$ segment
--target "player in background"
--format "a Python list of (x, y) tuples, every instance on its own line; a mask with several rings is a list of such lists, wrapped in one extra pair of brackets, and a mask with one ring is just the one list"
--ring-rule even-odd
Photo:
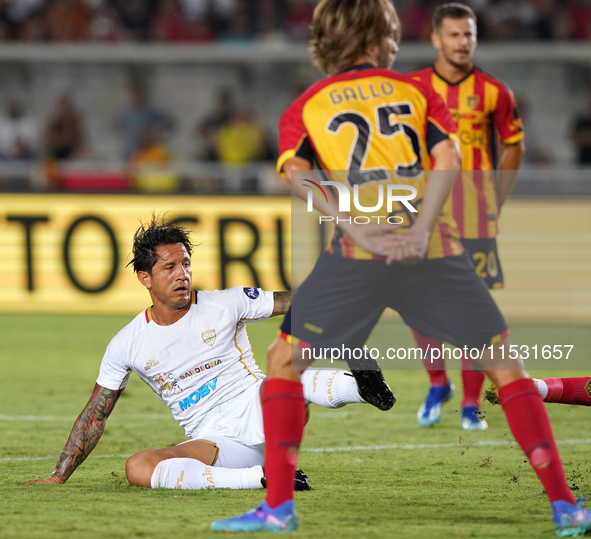
[[(496, 239), (499, 213), (513, 186), (524, 152), (523, 127), (518, 115), (513, 94), (504, 84), (475, 66), (472, 61), (477, 42), (476, 17), (471, 8), (458, 2), (437, 6), (432, 17), (432, 44), (439, 53), (433, 66), (408, 74), (435, 90), (443, 99), (456, 123), (462, 156), (462, 173), (455, 185), (451, 197), (453, 215), (458, 227), (462, 244), (471, 256), (478, 273), (492, 289), (503, 287), (503, 275), (497, 251)], [(420, 426), (432, 426), (441, 420), (442, 405), (453, 396), (454, 388), (446, 373), (444, 357), (433, 361), (427, 354), (428, 349), (441, 348), (443, 342), (431, 336), (412, 330), (418, 346), (425, 352), (423, 361), (430, 379), (430, 389), (416, 416)], [(469, 355), (462, 357), (462, 382), (464, 394), (462, 402), (462, 428), (468, 430), (483, 430), (487, 428), (486, 420), (479, 418), (480, 400), (485, 374), (476, 368)], [(496, 184), (494, 175), (497, 133), (502, 147), (498, 167), (498, 178)]]
[[(296, 530), (298, 526), (293, 497), (293, 481), (305, 420), (305, 405), (300, 375), (320, 349), (334, 347), (361, 348), (385, 307), (393, 307), (411, 327), (457, 345), (483, 349), (482, 367), (499, 389), (500, 401), (512, 432), (545, 489), (552, 506), (557, 534), (564, 536), (591, 530), (591, 511), (576, 502), (568, 486), (543, 402), (519, 359), (502, 359), (500, 346), (510, 346), (507, 325), (461, 244), (446, 204), (460, 169), (460, 154), (453, 140), (454, 124), (440, 96), (416, 80), (389, 70), (398, 50), (400, 25), (395, 9), (388, 0), (321, 0), (313, 12), (311, 48), (314, 60), (327, 77), (313, 85), (290, 105), (279, 122), (280, 148), (278, 168), (292, 184), (292, 190), (306, 198), (303, 183), (313, 177), (312, 164), (316, 159), (340, 190), (353, 188), (364, 208), (377, 207), (371, 216), (406, 215), (403, 226), (393, 231), (383, 224), (354, 225), (353, 217), (361, 214), (358, 210), (340, 211), (336, 196), (327, 188), (326, 199), (311, 197), (321, 215), (333, 217), (338, 229), (329, 250), (321, 255), (308, 278), (299, 287), (281, 327), (281, 334), (268, 351), (268, 378), (263, 387), (263, 414), (266, 444), (265, 468), (268, 494), (261, 506), (243, 515), (211, 523), (212, 530), (243, 532), (279, 532)], [(394, 190), (399, 183), (412, 184), (419, 215), (405, 213), (402, 201), (393, 202), (391, 207), (374, 203), (384, 185)], [(495, 356), (486, 346), (494, 344)]]
[[(130, 484), (144, 487), (189, 489), (212, 488), (252, 489), (264, 487), (263, 468), (264, 438), (260, 400), (260, 388), (265, 376), (255, 362), (244, 323), (286, 313), (290, 304), (291, 292), (266, 292), (256, 288), (236, 288), (212, 292), (192, 290), (191, 243), (184, 228), (153, 219), (151, 223), (141, 226), (134, 238), (132, 263), (140, 283), (149, 291), (153, 304), (115, 335), (107, 347), (91, 398), (76, 421), (51, 477), (33, 482), (60, 484), (65, 482), (96, 446), (102, 435), (108, 418), (127, 384), (131, 371), (135, 372), (171, 410), (174, 417), (192, 440), (168, 448), (143, 450), (131, 456), (126, 463), (126, 475)], [(359, 395), (354, 377), (342, 369), (309, 369), (303, 376), (306, 400), (327, 407), (340, 407), (351, 402), (365, 402)], [(309, 490), (306, 477), (300, 473), (295, 480), (297, 490)]]

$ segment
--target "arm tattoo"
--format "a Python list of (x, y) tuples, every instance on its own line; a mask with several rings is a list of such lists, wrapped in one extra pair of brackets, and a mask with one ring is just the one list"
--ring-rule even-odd
[(103, 434), (107, 420), (123, 390), (110, 390), (96, 384), (90, 399), (82, 412), (77, 419), (73, 427), (68, 440), (58, 460), (53, 476), (65, 482), (78, 466), (85, 460), (95, 447)]
[(272, 316), (286, 314), (291, 304), (291, 291), (283, 291), (279, 292), (273, 292), (274, 306)]

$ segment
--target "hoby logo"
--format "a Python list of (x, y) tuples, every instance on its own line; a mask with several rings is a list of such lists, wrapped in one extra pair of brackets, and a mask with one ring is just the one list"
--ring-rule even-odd
[[(417, 191), (415, 187), (405, 184), (377, 184), (377, 203), (373, 206), (362, 206), (359, 200), (359, 185), (355, 184), (353, 188), (353, 206), (362, 213), (374, 213), (380, 211), (386, 202), (386, 210), (388, 214), (392, 213), (395, 202), (402, 204), (407, 210), (413, 213), (418, 213), (418, 210), (409, 202), (417, 196)], [(331, 186), (335, 188), (338, 200), (338, 212), (351, 212), (351, 190), (344, 184), (334, 181), (321, 181), (320, 184), (311, 180), (303, 179), (304, 185), (310, 189), (307, 195), (307, 212), (313, 212), (313, 201), (314, 193), (323, 201), (328, 202), (328, 197), (322, 186)], [(383, 216), (359, 216), (352, 219), (357, 224), (369, 224), (373, 218), (379, 223)], [(388, 216), (386, 220), (391, 224), (402, 224), (404, 220), (401, 216)], [(332, 216), (320, 216), (319, 222), (335, 220)], [(411, 193), (407, 195), (394, 194), (394, 191), (407, 191)], [(351, 222), (351, 219), (337, 218), (336, 223), (344, 221)]]

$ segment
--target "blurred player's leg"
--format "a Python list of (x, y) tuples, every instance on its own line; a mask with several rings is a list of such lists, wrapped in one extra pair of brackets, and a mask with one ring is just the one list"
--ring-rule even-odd
[[(559, 454), (554, 439), (548, 416), (539, 393), (534, 383), (523, 370), (518, 370), (517, 361), (514, 370), (486, 370), (489, 376), (497, 386), (500, 402), (514, 437), (524, 451), (532, 467), (538, 476), (546, 491), (551, 503), (562, 501), (575, 505), (575, 500), (567, 484)], [(493, 357), (486, 357), (486, 352), (483, 360), (489, 367), (495, 364)], [(507, 337), (501, 341), (500, 346), (509, 347), (511, 340)], [(501, 351), (496, 349), (499, 356)]]
[(488, 371), (487, 373), (499, 388), (499, 398), (514, 437), (524, 451), (531, 465), (541, 482), (549, 498), (553, 511), (553, 519), (558, 537), (582, 536), (591, 529), (591, 512), (575, 499), (567, 484), (559, 453), (556, 446), (547, 414), (539, 393), (534, 382), (530, 378), (522, 377), (525, 373), (517, 371)]
[(488, 426), (485, 420), (481, 417), (480, 410), (480, 397), (483, 387), (485, 378), (485, 374), (477, 369), (467, 353), (464, 353), (462, 360), (462, 381), (464, 396), (462, 402), (462, 428), (465, 430), (486, 430)]
[(554, 403), (559, 403), (575, 405), (591, 406), (591, 377), (585, 377), (563, 378), (556, 378), (534, 379), (536, 385), (540, 394), (545, 402)]
[[(417, 414), (417, 421), (422, 426), (432, 426), (440, 421), (442, 406), (452, 398), (454, 393), (453, 385), (450, 381), (445, 370), (445, 363), (443, 355), (436, 359), (432, 358), (430, 350), (442, 348), (443, 342), (439, 339), (423, 336), (417, 330), (412, 329), (416, 342), (423, 354), (423, 363), (430, 378), (430, 389)], [(480, 413), (480, 395), (483, 387), (485, 376), (482, 372), (475, 370), (471, 360), (467, 354), (462, 359), (462, 379), (464, 396), (462, 403), (462, 429), (467, 430), (484, 430), (488, 427), (485, 421), (479, 417)]]
[(264, 382), (262, 400), (266, 447), (265, 470), (267, 481), (267, 495), (266, 499), (271, 509), (293, 499), (293, 485), (299, 447), (302, 439), (305, 422), (305, 404), (302, 384), (300, 380), (302, 371), (292, 370), (292, 346), (282, 339), (277, 339), (268, 352), (268, 368), (269, 378)]
[[(267, 495), (263, 504), (254, 510), (234, 518), (212, 522), (211, 530), (244, 532), (263, 531), (291, 531), (297, 529), (297, 518), (293, 500), (294, 482), (298, 451), (302, 439), (305, 422), (305, 404), (302, 385), (300, 378), (303, 370), (292, 370), (292, 346), (282, 338), (275, 340), (268, 353), (268, 376), (263, 385), (262, 399), (263, 417), (266, 444), (265, 465), (265, 472), (267, 483)], [(290, 313), (285, 319), (290, 321)]]
[(413, 329), (412, 331), (417, 344), (422, 351), (423, 363), (430, 378), (430, 388), (425, 400), (417, 412), (417, 420), (420, 426), (432, 426), (439, 422), (441, 417), (442, 406), (452, 398), (454, 394), (454, 386), (448, 378), (445, 369), (445, 362), (442, 354), (436, 358), (432, 358), (431, 351), (435, 348), (441, 350), (443, 342), (437, 338), (425, 337), (417, 331)]

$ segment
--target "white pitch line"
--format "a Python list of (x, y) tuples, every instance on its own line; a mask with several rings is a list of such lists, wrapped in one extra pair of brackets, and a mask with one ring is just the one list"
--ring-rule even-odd
[[(428, 449), (451, 448), (455, 447), (459, 448), (472, 447), (492, 447), (518, 445), (514, 440), (501, 440), (499, 441), (487, 441), (467, 442), (460, 444), (456, 442), (452, 443), (426, 444), (390, 444), (367, 446), (361, 446), (314, 448), (301, 448), (301, 452), (319, 453), (334, 452), (368, 451), (375, 450), (415, 450)], [(557, 440), (556, 444), (591, 444), (591, 439), (571, 439), (569, 440)]]
[[(415, 450), (449, 448), (454, 448), (462, 449), (468, 447), (487, 447), (516, 446), (517, 442), (509, 440), (502, 440), (498, 441), (482, 441), (471, 443), (465, 443), (413, 444), (392, 444), (361, 446), (332, 447), (320, 448), (302, 448), (300, 452), (317, 453), (349, 452), (358, 451), (397, 450)], [(0, 458), (0, 462), (34, 461), (53, 460), (57, 459), (58, 455), (53, 455), (42, 457), (22, 457)], [(556, 440), (557, 445), (591, 445), (591, 439), (567, 439), (565, 440)], [(120, 455), (95, 455), (91, 458), (101, 458), (105, 459), (116, 458), (127, 458), (131, 455), (118, 454)]]

